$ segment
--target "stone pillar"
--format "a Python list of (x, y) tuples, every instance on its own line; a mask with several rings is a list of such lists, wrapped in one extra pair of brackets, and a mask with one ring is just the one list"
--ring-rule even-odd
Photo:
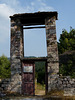
[(11, 66), (11, 79), (10, 88), (11, 86), (10, 91), (13, 92), (17, 92), (21, 93), (21, 82), (22, 84), (21, 75), (21, 62), (20, 58), (24, 56), (24, 49), (23, 44), (24, 46), (23, 41), (23, 26), (22, 28), (21, 23), (19, 19), (17, 19), (11, 18), (11, 45), (10, 52)]
[(56, 23), (55, 22), (56, 20), (55, 15), (54, 17), (48, 18), (45, 19), (46, 30), (46, 34), (47, 48), (47, 57), (48, 55), (47, 61), (47, 65), (48, 79), (48, 92), (52, 90), (50, 89), (54, 89), (53, 85), (52, 84), (56, 77), (57, 77), (57, 73), (59, 72), (59, 68), (58, 57), (58, 49), (57, 45), (56, 32)]

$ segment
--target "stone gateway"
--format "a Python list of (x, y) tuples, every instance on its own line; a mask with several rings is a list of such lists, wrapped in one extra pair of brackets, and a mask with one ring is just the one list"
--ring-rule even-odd
[[(59, 73), (59, 67), (58, 50), (57, 46), (56, 31), (56, 24), (57, 16), (58, 16), (57, 12), (37, 12), (35, 13), (30, 13), (16, 14), (12, 16), (10, 16), (11, 22), (11, 45), (10, 52), (11, 70), (11, 78), (9, 79), (3, 79), (2, 83), (1, 81), (0, 84), (0, 92), (3, 91), (9, 92), (12, 93), (17, 93), (27, 95), (35, 95), (35, 61), (44, 61), (45, 63), (45, 83), (46, 87), (45, 90), (46, 94), (51, 91), (54, 90), (58, 90), (58, 91), (62, 90), (63, 91), (65, 96), (68, 95), (75, 95), (75, 79), (71, 79), (69, 76), (61, 77), (60, 77), (58, 73)], [(35, 28), (45, 28), (46, 30), (46, 34), (47, 52), (47, 57), (29, 58), (24, 57), (24, 42), (23, 29), (32, 29)], [(33, 25), (41, 25), (39, 26), (35, 26)], [(31, 26), (32, 25), (34, 26)]]
[[(45, 28), (46, 30), (46, 34), (47, 50), (47, 57), (45, 58), (41, 58), (41, 60), (44, 59), (46, 59), (46, 70), (47, 68), (46, 73), (46, 93), (50, 91), (51, 89), (51, 85), (50, 85), (55, 79), (59, 70), (58, 53), (57, 43), (56, 36), (56, 24), (57, 16), (57, 12), (39, 12), (35, 13), (30, 13), (16, 14), (12, 16), (10, 16), (11, 20), (11, 47), (10, 51), (11, 65), (11, 84), (9, 89), (13, 92), (17, 92), (22, 93), (23, 92), (25, 88), (23, 88), (23, 90), (22, 89), (22, 87), (24, 87), (23, 79), (22, 66), (22, 60), (20, 60), (24, 58), (24, 50), (23, 29), (26, 29), (25, 27), (23, 26), (39, 25), (44, 25), (46, 26), (34, 27), (27, 27), (27, 29), (28, 29), (33, 28)], [(29, 65), (32, 66), (32, 63)], [(27, 65), (25, 64), (25, 66), (29, 66)], [(33, 61), (34, 62), (35, 58)], [(34, 90), (36, 89), (31, 89)], [(24, 79), (26, 79), (25, 77)], [(40, 61), (40, 58), (39, 59)], [(29, 61), (30, 63), (30, 60)], [(25, 71), (25, 68), (24, 69)]]
[[(46, 86), (45, 90), (46, 94), (52, 90), (62, 90), (64, 91), (64, 95), (75, 95), (75, 79), (71, 79), (69, 76), (65, 77), (60, 77), (58, 73), (59, 73), (59, 66), (58, 51), (56, 35), (56, 22), (58, 14), (57, 12), (38, 12), (34, 13), (30, 13), (16, 14), (12, 16), (10, 16), (11, 24), (11, 45), (10, 52), (11, 70), (11, 78), (9, 79), (5, 79), (0, 83), (0, 87), (1, 91), (4, 91), (13, 93), (17, 93), (27, 95), (35, 95), (35, 61), (45, 61), (45, 82)], [(45, 28), (46, 30), (46, 34), (47, 52), (47, 57), (31, 58), (24, 58), (24, 42), (23, 29), (31, 29), (34, 28)], [(33, 25), (35, 25), (41, 25), (36, 27), (36, 26)], [(34, 26), (33, 28), (32, 25)]]

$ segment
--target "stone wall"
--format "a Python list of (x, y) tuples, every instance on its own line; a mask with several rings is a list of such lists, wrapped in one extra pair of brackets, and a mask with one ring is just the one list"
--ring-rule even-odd
[(55, 23), (56, 19), (55, 16), (53, 17), (50, 18), (50, 17), (45, 20), (46, 30), (46, 34), (47, 48), (47, 54), (48, 58), (47, 61), (47, 65), (48, 79), (48, 93), (51, 89), (50, 85), (51, 86), (50, 84), (53, 82), (51, 81), (54, 81), (56, 77), (58, 72), (59, 72), (59, 68), (58, 55), (58, 49), (57, 45), (56, 32), (56, 21)]
[(23, 26), (22, 28), (21, 23), (19, 19), (17, 18), (18, 19), (11, 18), (11, 43), (10, 54), (11, 68), (11, 79), (9, 87), (8, 85), (8, 90), (13, 92), (17, 92), (21, 93), (21, 82), (22, 84), (21, 75), (21, 59), (20, 61), (21, 57), (25, 56), (24, 55), (24, 51), (23, 38)]
[(53, 82), (52, 82), (51, 86), (51, 90), (59, 90), (57, 91), (62, 90), (64, 91), (64, 95), (66, 96), (70, 95), (68, 96), (75, 95), (75, 79), (72, 79), (68, 76), (59, 76), (59, 74)]
[(21, 24), (19, 19), (11, 19), (11, 44), (10, 53), (11, 67), (11, 75), (14, 75), (16, 73), (21, 73), (21, 62), (20, 58), (24, 56), (23, 54), (24, 52), (23, 47), (24, 49), (23, 44), (23, 30), (22, 26), (19, 25)]
[[(60, 91), (61, 90), (64, 91), (64, 96), (74, 96), (75, 95), (75, 79), (72, 79), (69, 76), (60, 76), (58, 74), (54, 80), (52, 80), (52, 83), (50, 83), (50, 90), (57, 90)], [(8, 88), (10, 88), (12, 91), (13, 87), (11, 89), (10, 86), (12, 86), (12, 83), (13, 81), (9, 79), (4, 79), (4, 80), (2, 80), (2, 82), (0, 82), (0, 90), (2, 93), (3, 91), (9, 90)], [(20, 91), (20, 83), (18, 83), (17, 88), (18, 88), (18, 91), (17, 92), (18, 93), (18, 91)], [(18, 76), (16, 81), (18, 81)], [(8, 93), (9, 91), (7, 91)], [(15, 78), (15, 77), (14, 77)], [(53, 78), (53, 77), (52, 77)], [(20, 82), (20, 81), (19, 81)]]
[[(15, 74), (14, 73), (13, 78), (9, 79), (3, 79), (0, 83), (0, 90), (3, 94), (3, 92), (14, 93), (20, 93), (21, 95), (21, 82), (22, 84), (21, 80), (21, 76), (17, 75), (19, 74)], [(14, 84), (13, 86), (13, 82), (14, 80)], [(16, 82), (15, 80), (16, 78)]]
[(10, 79), (4, 79), (0, 81), (0, 91), (2, 92), (6, 91), (9, 83), (10, 83)]

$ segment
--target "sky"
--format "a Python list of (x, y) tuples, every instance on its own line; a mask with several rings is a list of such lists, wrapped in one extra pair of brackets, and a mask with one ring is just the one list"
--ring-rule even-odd
[[(10, 57), (10, 20), (9, 16), (11, 16), (17, 13), (32, 13), (40, 11), (40, 12), (47, 11), (57, 11), (58, 13), (58, 20), (56, 22), (56, 29), (57, 41), (59, 41), (60, 35), (62, 33), (62, 29), (66, 29), (69, 33), (70, 30), (70, 26), (75, 29), (75, 0), (0, 0), (0, 56), (4, 55), (3, 54), (8, 57)], [(46, 33), (45, 29), (36, 29), (32, 30), (24, 30), (24, 56), (38, 56), (36, 57), (43, 56), (47, 56), (46, 38)]]

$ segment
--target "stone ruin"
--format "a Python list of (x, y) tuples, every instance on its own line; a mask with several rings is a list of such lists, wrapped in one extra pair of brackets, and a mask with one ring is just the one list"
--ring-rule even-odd
[[(8, 91), (12, 91), (10, 92), (14, 93), (16, 92), (22, 94), (22, 75), (21, 77), (22, 71), (22, 67), (21, 63), (22, 63), (21, 59), (24, 58), (24, 44), (23, 29), (25, 29), (24, 26), (39, 25), (44, 25), (46, 26), (34, 27), (35, 28), (45, 28), (46, 30), (46, 35), (47, 49), (46, 66), (46, 76), (47, 74), (46, 79), (46, 93), (47, 93), (52, 90), (55, 89), (59, 90), (63, 90), (66, 89), (66, 91), (70, 90), (70, 88), (72, 88), (71, 90), (75, 95), (75, 81), (74, 79), (73, 81), (72, 84), (68, 85), (68, 82), (69, 84), (71, 80), (67, 77), (66, 79), (66, 77), (62, 79), (58, 77), (60, 76), (58, 75), (59, 71), (59, 66), (58, 51), (56, 35), (56, 22), (58, 14), (57, 12), (38, 12), (36, 13), (30, 13), (16, 14), (12, 16), (10, 16), (11, 22), (11, 44), (10, 53), (11, 69), (11, 78), (9, 79), (5, 79), (2, 87), (6, 87), (4, 89)], [(33, 27), (27, 27), (27, 28), (28, 29)], [(73, 83), (73, 88), (72, 86)], [(61, 89), (60, 87), (61, 85)]]

